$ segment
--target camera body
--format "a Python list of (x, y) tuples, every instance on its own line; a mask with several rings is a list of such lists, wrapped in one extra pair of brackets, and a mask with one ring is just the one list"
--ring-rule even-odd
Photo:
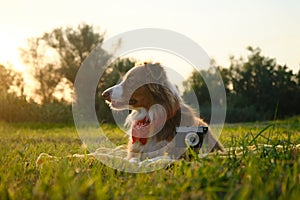
[(183, 126), (181, 127), (176, 127), (175, 146), (181, 148), (191, 147), (192, 148), (201, 148), (203, 141), (203, 139), (205, 135), (208, 131), (208, 127), (206, 126)]

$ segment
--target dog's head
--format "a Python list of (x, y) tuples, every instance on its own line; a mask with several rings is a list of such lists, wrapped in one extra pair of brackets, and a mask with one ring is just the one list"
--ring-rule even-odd
[(127, 109), (136, 110), (143, 108), (149, 110), (151, 106), (157, 104), (161, 105), (165, 108), (167, 113), (172, 111), (172, 107), (178, 104), (178, 98), (180, 98), (176, 89), (172, 84), (168, 81), (167, 76), (165, 71), (161, 65), (157, 63), (153, 64), (145, 63), (143, 64), (145, 65), (137, 66), (128, 71), (121, 83), (109, 88), (102, 93), (102, 95), (109, 104), (112, 109), (119, 110)]

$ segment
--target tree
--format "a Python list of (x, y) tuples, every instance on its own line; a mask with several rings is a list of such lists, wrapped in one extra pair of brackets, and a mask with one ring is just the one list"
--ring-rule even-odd
[[(224, 83), (227, 95), (227, 121), (232, 122), (246, 121), (265, 120), (273, 119), (275, 115), (280, 118), (297, 114), (300, 114), (300, 110), (298, 103), (300, 100), (300, 84), (299, 73), (295, 74), (285, 65), (278, 65), (275, 59), (263, 56), (259, 48), (248, 47), (249, 54), (247, 58), (242, 58), (236, 59), (231, 56), (231, 65), (229, 69), (227, 68), (218, 67)], [(211, 72), (209, 71), (202, 71), (200, 76), (199, 72), (194, 72), (185, 83), (184, 99), (191, 94), (191, 91), (194, 91), (198, 99), (200, 106), (208, 105), (209, 99), (208, 91), (203, 79), (204, 76), (211, 86), (217, 84), (210, 76)]]
[(129, 58), (124, 58), (126, 59), (117, 59), (116, 61), (106, 68), (106, 69), (99, 81), (98, 89), (99, 93), (98, 95), (101, 96), (101, 92), (102, 92), (106, 89), (114, 85), (120, 81), (121, 79), (126, 73), (128, 71), (133, 67), (135, 66), (135, 61)]
[[(0, 64), (0, 120), (10, 121), (14, 121), (15, 119), (21, 115), (20, 113), (24, 107), (24, 102), (26, 102), (26, 100), (24, 94), (24, 81), (22, 75), (18, 72), (12, 69), (13, 68), (9, 65), (10, 66), (5, 66)], [(28, 113), (26, 113), (27, 115), (28, 117)]]
[(118, 59), (106, 69), (99, 81), (97, 92), (96, 108), (98, 117), (102, 122), (108, 122), (113, 123), (114, 121), (112, 114), (109, 108), (106, 104), (104, 99), (102, 97), (101, 93), (106, 89), (114, 85), (119, 82), (126, 73), (128, 71), (133, 67), (135, 66), (135, 61), (131, 59), (127, 58), (123, 59)]
[(13, 76), (11, 75), (11, 71), (6, 68), (5, 66), (0, 64), (0, 91), (3, 92), (7, 92), (11, 86), (13, 81)]
[[(59, 87), (58, 86), (64, 85), (64, 88), (69, 87), (70, 91), (74, 89), (75, 100), (79, 102), (84, 102), (87, 98), (91, 98), (87, 95), (81, 95), (81, 98), (76, 95), (79, 88), (74, 88), (74, 84), (77, 73), (82, 64), (91, 68), (85, 75), (86, 78), (100, 71), (100, 67), (106, 66), (112, 55), (101, 48), (102, 43), (104, 39), (104, 33), (96, 32), (93, 26), (85, 24), (81, 24), (76, 27), (56, 28), (50, 32), (44, 33), (41, 37), (31, 38), (28, 42), (28, 47), (24, 49), (21, 49), (21, 55), (25, 63), (31, 67), (33, 76), (37, 80), (38, 84), (36, 90), (36, 94), (40, 96), (41, 102), (42, 104), (51, 103), (58, 100), (54, 98), (53, 93), (57, 92)], [(112, 121), (111, 113), (101, 96), (101, 91), (116, 83), (130, 68), (134, 66), (134, 61), (127, 59), (119, 59), (106, 68), (105, 72), (100, 79), (96, 92), (97, 96), (96, 103), (97, 108), (106, 121)], [(87, 82), (77, 87), (85, 87), (85, 85), (90, 83)], [(117, 49), (119, 44), (116, 44)]]
[(297, 87), (296, 75), (286, 66), (282, 66), (277, 64), (275, 59), (266, 57), (261, 54), (261, 50), (257, 48), (248, 47), (249, 55), (246, 61), (236, 60), (231, 65), (230, 69), (232, 76), (232, 81), (233, 89), (237, 96), (239, 106), (255, 105), (255, 112), (256, 112), (262, 115), (267, 119), (273, 116), (277, 109), (278, 110), (278, 114), (282, 116), (294, 113), (295, 109), (292, 105), (296, 106), (295, 101), (296, 98), (295, 91), (299, 91), (299, 87)]
[(52, 31), (48, 33), (44, 33), (41, 37), (32, 38), (28, 40), (27, 48), (21, 49), (21, 56), (23, 60), (31, 69), (33, 77), (37, 80), (38, 84), (36, 88), (36, 94), (39, 95), (42, 103), (52, 102), (56, 99), (53, 95), (58, 89), (58, 84), (63, 84), (71, 90), (73, 87), (76, 75), (79, 68), (85, 59), (97, 45), (102, 43), (104, 38), (103, 34), (97, 33), (92, 26), (85, 24), (77, 25), (77, 28), (70, 27), (64, 28), (56, 28)]
[(22, 75), (18, 72), (14, 70), (12, 70), (11, 66), (7, 67), (1, 64), (0, 65), (0, 91), (1, 95), (10, 92), (18, 94), (18, 95), (23, 97), (24, 95), (24, 81)]
[(59, 56), (60, 65), (59, 70), (60, 75), (68, 80), (73, 87), (77, 72), (82, 63), (97, 45), (101, 45), (104, 39), (104, 34), (96, 32), (93, 26), (85, 24), (77, 25), (77, 28), (70, 27), (64, 28), (57, 28), (49, 33), (45, 33), (41, 38), (48, 46), (52, 47), (56, 51)]
[[(27, 49), (20, 49), (22, 58), (24, 63), (30, 67), (32, 76), (34, 77), (37, 82), (37, 86), (35, 88), (36, 95), (38, 95), (41, 102), (44, 103), (53, 102), (55, 99), (53, 94), (56, 90), (57, 85), (61, 82), (62, 78), (59, 72), (59, 62), (57, 62), (54, 50), (49, 48), (41, 38), (31, 38), (26, 41), (28, 45)], [(52, 59), (47, 57), (47, 53), (55, 56)]]
[[(218, 110), (222, 112), (225, 103), (222, 94), (222, 83), (220, 80), (222, 73), (220, 73), (220, 67), (215, 68), (211, 67), (206, 70), (196, 71), (192, 72), (191, 76), (187, 80), (182, 83), (185, 89), (183, 94), (183, 98), (186, 102), (197, 110), (199, 107), (201, 116), (203, 118), (207, 121), (209, 121), (211, 117), (212, 105), (214, 105), (214, 109)], [(193, 101), (195, 95), (197, 99), (196, 106), (194, 100)], [(224, 71), (223, 74), (228, 73)], [(226, 85), (225, 86), (227, 89)]]
[(193, 94), (193, 92), (196, 96), (199, 104), (202, 105), (206, 104), (210, 104), (210, 98), (208, 89), (206, 84), (202, 76), (207, 76), (205, 77), (209, 78), (209, 72), (207, 71), (202, 70), (201, 73), (201, 74), (197, 71), (192, 72), (191, 76), (185, 81), (184, 80), (183, 85), (185, 89), (183, 94), (183, 98), (188, 102), (186, 103), (192, 103), (187, 100), (190, 99)]

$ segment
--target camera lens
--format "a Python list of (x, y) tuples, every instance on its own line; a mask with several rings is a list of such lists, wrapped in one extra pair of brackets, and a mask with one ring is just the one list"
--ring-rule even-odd
[(185, 141), (186, 139), (188, 145), (192, 147), (194, 147), (198, 145), (200, 140), (200, 139), (197, 133), (193, 132), (188, 132), (185, 138)]

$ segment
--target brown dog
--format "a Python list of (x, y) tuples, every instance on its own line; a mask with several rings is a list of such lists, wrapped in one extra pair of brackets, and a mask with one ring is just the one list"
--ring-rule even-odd
[[(168, 81), (165, 70), (158, 64), (146, 64), (135, 67), (128, 71), (121, 83), (105, 90), (102, 95), (109, 104), (112, 109), (119, 110), (128, 109), (132, 111), (127, 118), (126, 124), (130, 126), (130, 136), (128, 146), (128, 159), (135, 158), (141, 159), (152, 158), (159, 156), (167, 155), (174, 157), (178, 157), (178, 149), (174, 143), (174, 138), (176, 134), (176, 127), (183, 126), (208, 126), (203, 120), (197, 117), (194, 111), (189, 106), (184, 103), (175, 87)], [(214, 137), (209, 130), (205, 137), (204, 144), (208, 150), (223, 150), (222, 145)]]

